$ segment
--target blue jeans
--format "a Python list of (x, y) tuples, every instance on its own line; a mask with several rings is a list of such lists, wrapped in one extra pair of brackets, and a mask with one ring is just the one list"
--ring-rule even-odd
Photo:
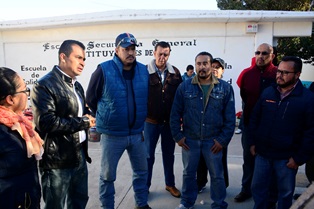
[(223, 209), (227, 208), (228, 204), (224, 201), (226, 197), (226, 189), (225, 185), (223, 168), (222, 159), (222, 150), (218, 153), (214, 154), (210, 151), (211, 148), (214, 144), (213, 140), (196, 140), (186, 139), (185, 143), (189, 146), (189, 150), (182, 149), (182, 158), (184, 170), (183, 173), (183, 181), (181, 199), (181, 203), (186, 207), (190, 207), (194, 205), (197, 197), (198, 192), (196, 178), (196, 174), (199, 161), (201, 153), (203, 155), (210, 175), (210, 194), (213, 201), (211, 205), (212, 209)]
[(174, 158), (175, 142), (172, 136), (169, 124), (154, 124), (145, 122), (144, 131), (144, 137), (147, 148), (148, 154), (147, 162), (148, 164), (148, 174), (147, 185), (149, 189), (152, 177), (153, 167), (155, 160), (155, 151), (158, 140), (161, 134), (161, 146), (163, 163), (165, 180), (165, 184), (168, 186), (175, 186), (175, 181), (173, 165), (174, 165)]
[(102, 150), (101, 165), (99, 188), (101, 207), (107, 209), (114, 209), (114, 197), (115, 193), (114, 182), (116, 178), (117, 165), (124, 151), (127, 150), (131, 164), (133, 172), (133, 176), (132, 181), (133, 187), (136, 205), (140, 207), (147, 205), (148, 193), (148, 189), (146, 184), (147, 180), (147, 166), (146, 155), (147, 151), (143, 140), (142, 134), (131, 135), (127, 136), (112, 136), (104, 134), (101, 134), (101, 140), (100, 142)]
[(257, 155), (255, 159), (255, 167), (253, 179), (252, 184), (252, 193), (255, 204), (253, 209), (267, 209), (267, 205), (270, 193), (269, 189), (272, 182), (272, 175), (276, 178), (277, 187), (278, 191), (278, 204), (277, 209), (289, 209), (292, 204), (292, 200), (295, 187), (295, 180), (297, 172), (297, 169), (292, 169), (288, 168), (286, 164), (287, 164), (288, 160), (276, 160), (265, 158), (259, 155)]
[(88, 174), (87, 167), (84, 155), (82, 150), (82, 158), (78, 167), (67, 169), (40, 169), (41, 175), (43, 198), (45, 205), (44, 209), (61, 209), (65, 208), (65, 202), (67, 199), (67, 209), (85, 209), (89, 198), (88, 195)]

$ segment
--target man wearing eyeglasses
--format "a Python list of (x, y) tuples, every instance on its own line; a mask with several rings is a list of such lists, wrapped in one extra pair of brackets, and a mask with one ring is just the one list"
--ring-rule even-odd
[(148, 189), (151, 185), (151, 182), (154, 162), (155, 160), (155, 151), (160, 135), (161, 137), (161, 146), (164, 170), (165, 182), (165, 189), (170, 192), (171, 195), (175, 197), (180, 197), (181, 193), (175, 186), (174, 165), (174, 158), (175, 142), (172, 136), (169, 123), (171, 109), (176, 90), (179, 85), (182, 81), (182, 78), (179, 70), (168, 62), (171, 50), (169, 43), (161, 41), (155, 45), (154, 54), (155, 59), (154, 59), (148, 64), (149, 78), (148, 114), (146, 118), (144, 129), (144, 136), (148, 152), (147, 164), (148, 162), (148, 176), (147, 183)]
[(276, 80), (277, 86), (272, 86), (265, 89), (261, 95), (252, 113), (249, 129), (250, 129), (250, 137), (251, 153), (255, 156), (255, 166), (252, 184), (252, 193), (255, 204), (253, 209), (261, 209), (266, 208), (269, 194), (269, 187), (272, 182), (272, 178), (275, 177), (276, 181), (275, 187), (277, 187), (278, 193), (278, 209), (288, 209), (292, 204), (292, 199), (295, 187), (295, 179), (299, 167), (311, 158), (314, 148), (314, 94), (303, 86), (299, 78), (302, 70), (302, 59), (292, 56), (287, 56), (282, 58), (276, 74)]
[(136, 51), (137, 41), (133, 35), (129, 33), (123, 33), (116, 37), (115, 43), (116, 47), (113, 59), (99, 64), (96, 70), (92, 75), (90, 81), (87, 91), (87, 103), (93, 112), (96, 113), (96, 126), (97, 132), (101, 133), (101, 138), (100, 142), (102, 150), (100, 179), (99, 188), (101, 207), (107, 209), (114, 209), (114, 199), (115, 193), (114, 182), (116, 179), (116, 173), (118, 162), (126, 149), (133, 169), (133, 187), (135, 200), (136, 204), (135, 209), (151, 209), (147, 203), (148, 194), (147, 181), (147, 172), (146, 148), (142, 132), (144, 128), (144, 123), (147, 113), (148, 83), (148, 72), (146, 66), (136, 61)]
[(241, 192), (233, 199), (237, 202), (242, 202), (248, 199), (252, 196), (251, 191), (251, 185), (254, 169), (254, 156), (250, 152), (250, 147), (248, 143), (248, 128), (250, 116), (253, 109), (262, 91), (267, 87), (275, 83), (277, 67), (273, 65), (272, 61), (276, 57), (273, 53), (273, 47), (266, 43), (262, 43), (264, 44), (259, 45), (255, 53), (255, 59), (251, 67), (244, 69), (241, 73), (238, 78), (237, 83), (240, 88), (240, 93), (243, 103), (243, 127), (241, 139), (243, 150), (243, 166), (242, 187)]

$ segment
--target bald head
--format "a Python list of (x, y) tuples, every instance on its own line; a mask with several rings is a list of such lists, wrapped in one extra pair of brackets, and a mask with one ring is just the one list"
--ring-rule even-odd
[(262, 43), (264, 44), (259, 45), (255, 53), (256, 65), (257, 67), (262, 69), (269, 65), (271, 63), (275, 56), (273, 53), (273, 47), (270, 45), (266, 43)]

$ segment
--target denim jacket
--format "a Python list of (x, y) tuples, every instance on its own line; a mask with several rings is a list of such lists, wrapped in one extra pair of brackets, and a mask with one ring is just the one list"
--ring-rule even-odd
[[(211, 140), (215, 139), (224, 147), (226, 147), (232, 138), (235, 126), (235, 105), (233, 88), (230, 84), (213, 76), (211, 78), (211, 84), (206, 98), (203, 98), (203, 92), (197, 76), (182, 83), (181, 83), (177, 90), (172, 108), (170, 122), (171, 130), (175, 141), (178, 142), (184, 137), (197, 140)], [(181, 123), (183, 123), (183, 129), (181, 129)], [(207, 99), (204, 106), (204, 99)]]

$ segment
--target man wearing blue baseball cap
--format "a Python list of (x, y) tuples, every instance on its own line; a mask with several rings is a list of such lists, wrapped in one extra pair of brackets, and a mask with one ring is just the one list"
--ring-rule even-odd
[(145, 155), (146, 149), (142, 133), (147, 112), (148, 86), (148, 80), (149, 76), (146, 66), (136, 61), (136, 50), (137, 42), (134, 36), (129, 33), (122, 33), (116, 39), (115, 43), (116, 47), (113, 59), (99, 64), (96, 70), (92, 75), (90, 81), (87, 91), (87, 103), (93, 112), (96, 113), (96, 126), (97, 132), (101, 133), (101, 138), (100, 142), (102, 150), (100, 180), (99, 187), (101, 207), (107, 209), (114, 209), (114, 197), (115, 193), (114, 182), (116, 178), (116, 172), (118, 163), (124, 151), (127, 150), (131, 163), (133, 171), (133, 187), (136, 205), (134, 209), (151, 209), (147, 203), (148, 193), (147, 182), (147, 163)]

